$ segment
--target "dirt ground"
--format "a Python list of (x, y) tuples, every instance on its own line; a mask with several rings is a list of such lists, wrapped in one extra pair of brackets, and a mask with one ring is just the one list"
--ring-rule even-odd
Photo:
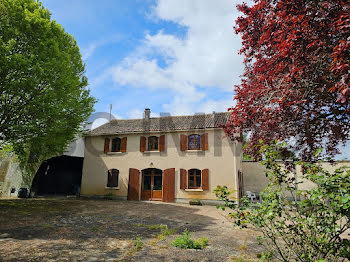
[[(256, 233), (250, 229), (244, 230), (234, 229), (224, 213), (213, 206), (194, 206), (156, 202), (144, 202), (105, 200), (50, 199), (0, 199), (0, 261), (235, 261), (241, 257), (246, 261), (255, 261), (256, 254), (261, 252), (256, 242)], [(185, 230), (189, 230), (193, 238), (207, 237), (210, 244), (204, 249), (200, 250), (180, 249), (172, 246), (171, 242)], [(142, 243), (142, 248), (136, 250), (135, 241), (138, 237)], [(172, 232), (168, 235), (162, 235), (162, 230), (166, 226)]]

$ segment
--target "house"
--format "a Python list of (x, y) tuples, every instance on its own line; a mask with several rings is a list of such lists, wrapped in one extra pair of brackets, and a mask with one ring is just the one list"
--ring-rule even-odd
[(225, 124), (229, 118), (229, 113), (200, 114), (189, 116), (163, 116), (156, 118), (151, 117), (150, 110), (146, 108), (143, 119), (114, 120), (89, 132), (85, 139), (85, 149), (81, 189), (81, 196), (99, 196), (112, 195), (117, 199), (140, 200), (149, 200), (169, 202), (187, 202), (191, 199), (199, 199), (204, 203), (216, 203), (217, 198), (213, 192), (217, 185), (225, 186), (238, 192), (238, 182), (241, 171), (241, 144), (232, 141), (226, 137), (221, 126)]

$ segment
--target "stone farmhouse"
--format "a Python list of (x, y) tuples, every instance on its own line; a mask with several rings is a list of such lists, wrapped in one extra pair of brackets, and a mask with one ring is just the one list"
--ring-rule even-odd
[(108, 123), (97, 128), (88, 133), (85, 139), (85, 151), (82, 175), (81, 190), (81, 196), (97, 196), (112, 195), (117, 198), (132, 200), (148, 200), (170, 202), (186, 202), (190, 199), (199, 199), (204, 203), (215, 202), (216, 197), (213, 191), (217, 185), (223, 185), (239, 193), (239, 174), (241, 174), (241, 144), (230, 141), (225, 135), (221, 126), (225, 124), (229, 117), (229, 113), (200, 114), (189, 116), (165, 116), (154, 118), (150, 116), (150, 110), (146, 108), (143, 119), (113, 120)]

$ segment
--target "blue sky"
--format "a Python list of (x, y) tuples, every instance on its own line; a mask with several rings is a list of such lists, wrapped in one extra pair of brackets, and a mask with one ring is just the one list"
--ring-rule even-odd
[[(235, 7), (239, 0), (107, 0), (42, 0), (43, 5), (50, 10), (54, 19), (66, 29), (77, 41), (86, 65), (86, 71), (92, 95), (98, 99), (95, 109), (96, 112), (109, 112), (109, 104), (113, 105), (112, 113), (117, 118), (141, 118), (144, 108), (151, 108), (152, 116), (157, 116), (163, 112), (178, 115), (217, 111), (226, 111), (233, 103), (233, 86), (239, 83), (239, 76), (243, 70), (243, 58), (237, 54), (241, 44), (239, 36), (235, 35), (232, 28), (238, 13)], [(350, 143), (346, 148), (342, 148), (343, 155), (338, 158), (346, 157), (350, 159)], [(95, 125), (105, 123), (106, 119), (100, 119)]]
[(234, 2), (230, 0), (212, 1), (196, 0), (192, 1), (184, 0), (136, 0), (132, 1), (118, 0), (105, 0), (101, 1), (87, 0), (43, 0), (43, 5), (51, 11), (52, 17), (76, 38), (86, 65), (86, 74), (89, 80), (92, 95), (99, 100), (94, 109), (98, 112), (109, 112), (109, 104), (113, 105), (113, 114), (118, 118), (131, 118), (142, 117), (143, 108), (150, 108), (154, 116), (166, 111), (173, 115), (190, 114), (201, 112), (224, 111), (233, 104), (233, 86), (238, 83), (243, 68), (242, 59), (237, 53), (240, 46), (240, 38), (234, 34), (232, 27), (237, 13)]

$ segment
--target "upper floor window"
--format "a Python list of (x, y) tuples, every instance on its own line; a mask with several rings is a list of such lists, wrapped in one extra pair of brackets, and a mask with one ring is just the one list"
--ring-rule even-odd
[(201, 144), (201, 136), (196, 134), (193, 134), (188, 136), (188, 150), (200, 150)]
[(119, 138), (114, 138), (112, 139), (111, 152), (120, 152), (121, 150), (121, 139)]
[(104, 153), (113, 152), (126, 152), (127, 144), (127, 137), (120, 138), (116, 137), (115, 137), (111, 139), (109, 138), (105, 138), (104, 145)]
[(110, 169), (109, 171), (108, 169), (107, 177), (108, 175), (107, 180), (107, 187), (114, 187), (112, 188), (118, 187), (119, 174), (119, 170), (117, 169)]
[(181, 151), (192, 150), (208, 150), (208, 134), (206, 133), (201, 135), (197, 134), (193, 134), (186, 136), (188, 135), (181, 134)]
[(165, 151), (165, 135), (160, 135), (162, 136), (151, 136), (147, 137), (143, 136), (140, 137), (140, 152), (151, 151), (161, 151), (159, 152)]
[(155, 136), (152, 136), (148, 137), (148, 151), (155, 151), (159, 150), (158, 139), (159, 138)]

